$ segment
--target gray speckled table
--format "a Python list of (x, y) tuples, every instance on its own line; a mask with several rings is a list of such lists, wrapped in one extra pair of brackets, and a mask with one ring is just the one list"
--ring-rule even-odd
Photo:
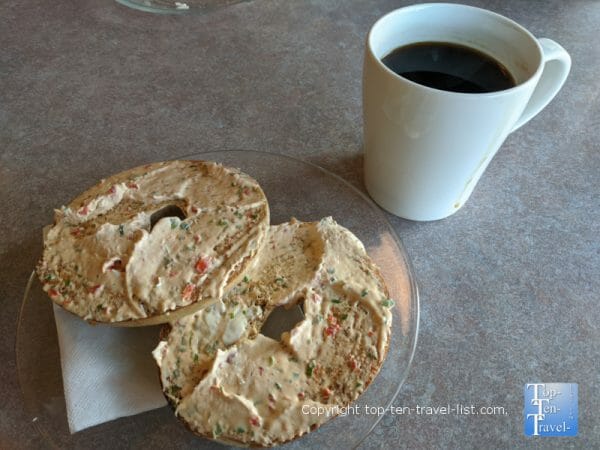
[[(363, 43), (367, 30), (377, 17), (407, 1), (316, 1), (255, 0), (202, 17), (165, 17), (134, 11), (107, 0), (4, 2), (0, 6), (0, 205), (5, 214), (0, 225), (0, 297), (2, 311), (0, 448), (39, 448), (45, 445), (25, 413), (16, 375), (14, 343), (19, 306), (26, 280), (41, 251), (41, 227), (51, 221), (51, 209), (64, 203), (96, 179), (137, 164), (207, 150), (253, 148), (288, 154), (322, 165), (362, 189), (361, 72)], [(510, 136), (490, 166), (467, 205), (454, 216), (434, 223), (415, 223), (389, 216), (412, 259), (420, 288), (422, 305), (420, 338), (411, 372), (395, 406), (466, 404), (503, 406), (508, 414), (491, 416), (437, 415), (386, 416), (363, 448), (511, 448), (515, 447), (588, 448), (600, 446), (599, 392), (600, 386), (600, 308), (600, 147), (597, 132), (600, 122), (600, 48), (597, 37), (600, 3), (592, 0), (561, 1), (485, 0), (466, 2), (497, 11), (520, 22), (538, 36), (556, 39), (573, 55), (572, 73), (561, 93), (537, 118)], [(523, 385), (532, 381), (579, 382), (579, 437), (526, 439), (523, 435)], [(119, 437), (106, 436), (106, 449), (126, 445)]]

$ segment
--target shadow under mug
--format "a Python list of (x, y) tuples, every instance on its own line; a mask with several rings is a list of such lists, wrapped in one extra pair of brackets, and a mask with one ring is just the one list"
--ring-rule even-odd
[[(363, 71), (363, 103), (365, 170), (365, 185), (372, 198), (384, 209), (403, 218), (421, 221), (442, 219), (456, 212), (466, 202), (489, 163), (509, 133), (523, 125), (543, 109), (558, 92), (566, 80), (571, 64), (570, 56), (560, 45), (549, 39), (536, 39), (532, 34), (512, 20), (487, 10), (456, 4), (431, 3), (410, 6), (387, 13), (374, 24), (367, 37)], [(418, 84), (395, 73), (383, 64), (382, 59), (396, 48), (418, 42), (446, 42), (468, 46), (491, 56), (505, 66), (516, 81), (515, 87), (500, 91), (474, 94), (439, 90)]]

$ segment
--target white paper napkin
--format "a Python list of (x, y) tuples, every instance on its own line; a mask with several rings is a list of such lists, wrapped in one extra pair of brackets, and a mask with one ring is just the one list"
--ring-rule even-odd
[(152, 357), (151, 352), (158, 342), (159, 327), (125, 328), (117, 328), (99, 325), (92, 326), (54, 305), (54, 311), (60, 350), (63, 381), (69, 428), (71, 433), (121, 417), (128, 416), (164, 406), (166, 401), (161, 391), (157, 367)]

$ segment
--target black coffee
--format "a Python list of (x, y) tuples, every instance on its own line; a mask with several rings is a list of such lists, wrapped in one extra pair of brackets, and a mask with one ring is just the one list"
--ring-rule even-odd
[(475, 49), (458, 44), (441, 42), (422, 42), (399, 47), (384, 57), (382, 61), (386, 66), (399, 75), (417, 83), (433, 88), (448, 91), (467, 93), (482, 93), (498, 91), (514, 87), (516, 83), (513, 77), (503, 65), (491, 57)]

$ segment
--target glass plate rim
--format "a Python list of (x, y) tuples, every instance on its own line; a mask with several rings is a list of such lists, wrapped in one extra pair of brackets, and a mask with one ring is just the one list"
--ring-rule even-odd
[[(169, 8), (165, 7), (156, 7), (143, 4), (135, 0), (115, 0), (117, 3), (135, 10), (151, 13), (162, 15), (205, 15), (218, 10), (241, 3), (246, 3), (253, 0), (236, 0), (225, 5), (203, 9), (196, 7), (190, 7), (187, 9), (178, 9), (174, 7)], [(184, 0), (180, 3), (186, 3), (186, 1)]]

